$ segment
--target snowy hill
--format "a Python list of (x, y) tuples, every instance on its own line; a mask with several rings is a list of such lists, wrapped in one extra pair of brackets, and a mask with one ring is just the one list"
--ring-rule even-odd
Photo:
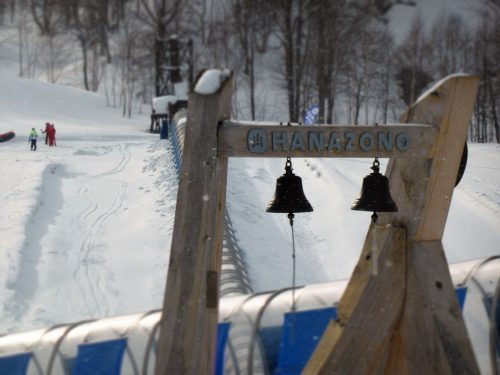
[[(0, 230), (2, 234), (0, 245), (0, 299), (2, 307), (0, 332), (15, 331), (93, 316), (117, 315), (127, 311), (139, 311), (160, 306), (163, 291), (176, 189), (176, 174), (171, 168), (167, 144), (145, 131), (149, 121), (144, 115), (132, 120), (122, 118), (118, 109), (105, 107), (103, 97), (80, 90), (19, 79), (2, 77), (0, 85), (0, 127), (2, 131), (15, 130), (17, 137), (0, 145)], [(27, 134), (33, 126), (40, 132), (46, 121), (55, 122), (57, 147), (47, 147), (39, 136), (37, 152), (28, 151)]]
[[(3, 309), (0, 320), (0, 332), (11, 332), (47, 326), (63, 322), (143, 311), (159, 307), (162, 300), (174, 212), (177, 182), (168, 143), (144, 131), (149, 120), (145, 116), (130, 120), (122, 118), (119, 110), (105, 107), (103, 97), (78, 90), (2, 76), (0, 80), (0, 130), (16, 130), (17, 138), (0, 145), (0, 232), (0, 302)], [(297, 258), (297, 283), (302, 284), (348, 278), (359, 254), (369, 220), (368, 213), (349, 211), (350, 203), (358, 195), (363, 176), (369, 173), (370, 160), (326, 159), (293, 159), (294, 172), (302, 177), (305, 193), (314, 208), (314, 213), (296, 214)], [(291, 243), (289, 226), (285, 215), (265, 213), (265, 208), (274, 193), (276, 178), (284, 173), (284, 159), (230, 159), (227, 203), (239, 245), (243, 249), (254, 291), (271, 290), (291, 285)], [(495, 145), (470, 145), (469, 163), (461, 184), (456, 188), (444, 240), (444, 244), (450, 263), (500, 254), (500, 148)], [(57, 147), (49, 148), (39, 139), (39, 151), (29, 152), (27, 133), (31, 127), (41, 128), (45, 121), (54, 122), (57, 130)]]

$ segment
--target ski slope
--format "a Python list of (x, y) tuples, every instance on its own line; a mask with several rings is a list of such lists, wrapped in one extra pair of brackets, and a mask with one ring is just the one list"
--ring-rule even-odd
[[(50, 326), (59, 323), (145, 311), (161, 307), (174, 216), (177, 181), (169, 143), (147, 132), (148, 118), (144, 115), (131, 120), (123, 118), (119, 109), (106, 107), (104, 97), (81, 90), (14, 78), (0, 77), (0, 132), (15, 130), (17, 137), (0, 145), (0, 303), (0, 334)], [(305, 192), (315, 212), (296, 215), (297, 285), (348, 278), (357, 260), (369, 221), (369, 213), (350, 211), (351, 202), (358, 195), (363, 176), (369, 173), (370, 159), (293, 159), (294, 172), (302, 177)], [(285, 215), (265, 213), (265, 209), (274, 192), (276, 179), (284, 172), (284, 159), (238, 159), (229, 162), (227, 204), (239, 246), (243, 251), (254, 291), (277, 289), (291, 285), (291, 246), (290, 229)], [(500, 254), (500, 148), (496, 145), (470, 145), (468, 166), (464, 178), (455, 192), (444, 240), (444, 244), (450, 263)], [(54, 122), (57, 130), (57, 147), (47, 147), (40, 139), (37, 152), (30, 152), (26, 135), (32, 127), (40, 129), (46, 121)]]
[[(163, 293), (169, 244), (175, 204), (177, 177), (170, 165), (169, 144), (146, 132), (147, 118), (141, 115), (132, 121), (122, 118), (118, 109), (106, 108), (102, 97), (79, 90), (18, 79), (2, 78), (0, 86), (0, 127), (15, 131), (18, 136), (0, 147), (0, 230), (2, 234), (0, 245), (0, 297), (2, 309), (0, 324), (0, 332), (12, 331), (99, 316), (115, 315), (127, 311), (141, 311), (159, 306)], [(47, 147), (39, 137), (37, 152), (30, 152), (26, 133), (33, 127), (39, 130), (46, 121), (55, 122), (57, 147)]]
[[(302, 178), (305, 193), (315, 212), (294, 215), (297, 253), (297, 279), (299, 285), (330, 280), (348, 279), (356, 263), (364, 241), (370, 218), (370, 213), (349, 210), (350, 206), (359, 193), (363, 177), (370, 172), (371, 159), (293, 159), (294, 172)], [(291, 235), (286, 215), (265, 213), (265, 208), (272, 197), (276, 178), (284, 172), (284, 160), (264, 159), (235, 160), (230, 160), (228, 203), (233, 222), (238, 229), (237, 234), (240, 246), (245, 250), (255, 290), (269, 290), (291, 285)], [(500, 254), (500, 146), (491, 144), (485, 145), (471, 144), (469, 148), (469, 160), (464, 177), (454, 193), (443, 240), (444, 246), (449, 264)], [(382, 161), (382, 171), (386, 163)]]

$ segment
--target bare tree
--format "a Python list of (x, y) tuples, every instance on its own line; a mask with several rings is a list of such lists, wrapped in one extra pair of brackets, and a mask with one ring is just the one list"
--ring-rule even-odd
[(249, 85), (250, 112), (252, 121), (256, 119), (256, 100), (255, 96), (256, 90), (256, 66), (256, 54), (262, 54), (266, 52), (268, 40), (271, 33), (272, 17), (272, 9), (267, 1), (263, 0), (232, 0), (232, 17), (234, 21), (237, 38), (242, 55), (243, 63), (243, 73), (248, 77)]
[(494, 28), (488, 23), (483, 23), (476, 35), (475, 46), (475, 53), (477, 70), (481, 77), (481, 81), (476, 104), (476, 119), (474, 128), (471, 132), (473, 141), (482, 143), (494, 141), (500, 144), (500, 137), (498, 115), (500, 89), (498, 88), (500, 84), (500, 71), (496, 62), (500, 55), (495, 37)]
[(169, 29), (176, 21), (176, 17), (180, 14), (181, 9), (184, 4), (184, 0), (140, 0), (139, 4), (141, 12), (137, 14), (151, 29), (154, 36), (155, 75), (156, 96), (162, 95), (160, 84), (164, 79), (166, 66), (163, 66), (167, 52), (167, 48)]
[(450, 74), (465, 71), (471, 67), (472, 54), (471, 49), (472, 38), (470, 37), (471, 33), (465, 25), (461, 17), (454, 14), (442, 14), (435, 22), (430, 33), (430, 41), (432, 45), (432, 64), (433, 70), (437, 76), (443, 77)]
[(52, 83), (57, 81), (56, 72), (57, 70), (58, 60), (61, 54), (61, 45), (56, 40), (57, 35), (61, 32), (62, 28), (61, 17), (61, 0), (30, 0), (30, 7), (33, 20), (39, 29), (44, 47), (42, 50), (45, 56), (44, 60), (47, 76), (47, 80)]
[(0, 25), (3, 25), (5, 21), (4, 22), (6, 11), (6, 0), (0, 0)]
[(477, 106), (479, 107), (478, 114), (477, 140), (480, 142), (489, 142), (493, 141), (500, 143), (499, 115), (498, 110), (500, 103), (500, 69), (498, 63), (500, 59), (500, 46), (497, 44), (500, 37), (500, 24), (498, 21), (500, 18), (500, 1), (496, 0), (483, 0), (479, 9), (482, 17), (481, 24), (476, 36), (475, 46), (476, 45), (477, 68), (481, 75), (481, 84), (478, 97)]
[(379, 76), (379, 89), (375, 95), (381, 99), (381, 106), (382, 114), (381, 119), (382, 123), (387, 123), (389, 119), (389, 105), (396, 107), (397, 97), (394, 79), (396, 67), (395, 60), (395, 50), (394, 41), (391, 35), (387, 33), (380, 36), (380, 47), (382, 51), (381, 57), (378, 68)]
[[(123, 30), (115, 40), (118, 46), (118, 50), (114, 60), (117, 64), (120, 76), (119, 83), (123, 117), (132, 117), (132, 110), (137, 99), (140, 99), (148, 93), (140, 90), (143, 83), (141, 81), (142, 73), (152, 64), (144, 64), (145, 56), (149, 57), (149, 47), (146, 42), (149, 35), (143, 31), (142, 24), (132, 12), (128, 12), (123, 20), (121, 28)], [(114, 91), (115, 83), (114, 77), (112, 76), (112, 83), (111, 90)], [(149, 74), (145, 81), (151, 82), (148, 80)]]
[(310, 3), (311, 11), (307, 34), (310, 39), (308, 51), (307, 71), (316, 95), (311, 96), (320, 106), (318, 119), (320, 123), (326, 122), (331, 123), (335, 104), (335, 98), (338, 90), (340, 73), (345, 69), (348, 58), (349, 45), (352, 41), (352, 33), (356, 21), (352, 16), (352, 11), (347, 0), (332, 2), (316, 1)]
[(273, 6), (277, 22), (276, 35), (279, 40), (284, 68), (283, 75), (286, 86), (287, 97), (288, 101), (288, 113), (290, 121), (299, 121), (300, 113), (300, 106), (302, 102), (302, 93), (301, 88), (306, 66), (307, 55), (305, 52), (307, 48), (305, 44), (308, 40), (305, 35), (305, 24), (310, 12), (310, 0), (277, 0), (269, 3)]
[(91, 0), (72, 0), (68, 2), (68, 6), (70, 6), (72, 18), (72, 26), (80, 45), (82, 56), (82, 65), (83, 81), (85, 89), (94, 91), (98, 88), (92, 86), (89, 79), (89, 56), (92, 52), (92, 47), (98, 42), (98, 35), (95, 31), (98, 21), (98, 9), (95, 2)]
[(19, 76), (35, 79), (36, 74), (36, 70), (38, 59), (39, 42), (36, 34), (29, 20), (28, 11), (23, 8), (18, 16), (17, 23), (18, 40), (19, 60)]
[(433, 78), (429, 72), (429, 68), (431, 56), (431, 46), (425, 31), (424, 21), (420, 13), (417, 13), (412, 20), (408, 33), (398, 48), (397, 52), (400, 68), (397, 76), (398, 82), (402, 92), (401, 97), (408, 106), (417, 99), (417, 95), (431, 82)]
[(57, 33), (60, 24), (59, 19), (60, 11), (59, 4), (60, 6), (59, 0), (30, 0), (30, 6), (32, 14), (33, 20), (39, 29), (42, 36), (43, 35), (53, 36)]
[(364, 122), (369, 123), (369, 114), (371, 110), (379, 105), (378, 101), (379, 97), (375, 93), (379, 91), (380, 81), (380, 71), (381, 61), (383, 61), (387, 52), (384, 45), (390, 39), (385, 32), (384, 27), (378, 23), (370, 19), (366, 19), (358, 30), (356, 39), (352, 41), (347, 73), (348, 91), (351, 97), (352, 114), (351, 119), (354, 124), (359, 124), (361, 120), (361, 115), (364, 107)]
[(213, 13), (213, 9), (214, 3), (208, 0), (191, 0), (187, 2), (185, 9), (187, 13), (192, 21), (194, 21), (189, 29), (191, 33), (195, 34), (199, 39), (199, 45), (204, 46), (206, 45), (207, 40), (210, 28), (211, 20), (212, 22), (211, 16)]

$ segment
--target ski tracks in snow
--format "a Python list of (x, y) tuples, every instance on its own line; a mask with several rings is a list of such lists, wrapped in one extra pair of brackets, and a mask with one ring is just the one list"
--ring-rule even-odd
[[(118, 174), (124, 171), (131, 159), (131, 153), (129, 149), (130, 144), (118, 144), (109, 150), (109, 155), (119, 154), (118, 162), (110, 169), (94, 174), (84, 174), (78, 178), (80, 199), (91, 202), (87, 208), (79, 213), (77, 221), (82, 230), (81, 243), (78, 252), (78, 260), (72, 275), (82, 297), (82, 300), (88, 315), (109, 316), (110, 308), (107, 297), (110, 293), (114, 295), (118, 294), (113, 285), (113, 272), (106, 264), (105, 258), (102, 253), (107, 250), (101, 239), (106, 222), (110, 218), (123, 207), (127, 191), (127, 186), (125, 182), (119, 180)], [(106, 189), (111, 192), (110, 198), (104, 202), (96, 201), (93, 191), (102, 187), (103, 180), (106, 180)]]
[(6, 318), (15, 324), (21, 320), (30, 308), (30, 301), (34, 296), (39, 284), (39, 266), (42, 256), (42, 249), (40, 243), (41, 239), (47, 232), (50, 225), (54, 223), (54, 218), (58, 213), (62, 205), (61, 188), (61, 175), (64, 174), (64, 167), (60, 164), (48, 164), (42, 174), (42, 184), (38, 192), (37, 199), (29, 216), (30, 218), (26, 225), (25, 232), (26, 233), (24, 242), (21, 247), (20, 259), (9, 267), (9, 274), (7, 282), (7, 288), (11, 290), (12, 294), (7, 298), (3, 305), (3, 310)]
[[(119, 307), (120, 298), (110, 298), (120, 294), (114, 283), (113, 269), (106, 264), (110, 244), (101, 238), (107, 234), (107, 226), (116, 214), (126, 206), (127, 183), (123, 178), (132, 157), (130, 148), (135, 143), (122, 143), (114, 145), (105, 145), (87, 149), (81, 148), (71, 154), (66, 153), (47, 161), (37, 199), (26, 228), (26, 239), (23, 245), (18, 263), (7, 284), (12, 293), (4, 303), (4, 322), (8, 322), (10, 331), (19, 326), (55, 324), (50, 318), (59, 315), (63, 321), (81, 318), (107, 316)], [(73, 161), (65, 165), (64, 159), (69, 158), (86, 158), (80, 163)]]

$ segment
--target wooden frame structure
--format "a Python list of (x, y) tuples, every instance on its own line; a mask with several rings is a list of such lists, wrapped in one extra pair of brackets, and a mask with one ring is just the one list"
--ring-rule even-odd
[[(206, 96), (195, 92), (190, 95), (182, 171), (180, 178), (175, 219), (155, 374), (213, 374), (214, 367), (219, 285), (228, 157), (391, 157), (385, 175), (389, 178), (391, 194), (399, 209), (399, 213), (381, 214), (376, 227), (370, 224), (362, 253), (338, 308), (338, 320), (330, 323), (304, 372), (312, 374), (480, 374), (455, 294), (441, 242), (479, 81), (476, 76), (456, 75), (443, 79), (419, 99), (401, 118), (402, 124), (371, 126), (317, 126), (305, 127), (228, 121), (231, 111), (232, 77), (227, 78), (217, 92)], [(371, 255), (373, 241), (377, 241), (379, 252), (377, 257)], [(372, 273), (373, 261), (378, 261), (378, 274)]]

